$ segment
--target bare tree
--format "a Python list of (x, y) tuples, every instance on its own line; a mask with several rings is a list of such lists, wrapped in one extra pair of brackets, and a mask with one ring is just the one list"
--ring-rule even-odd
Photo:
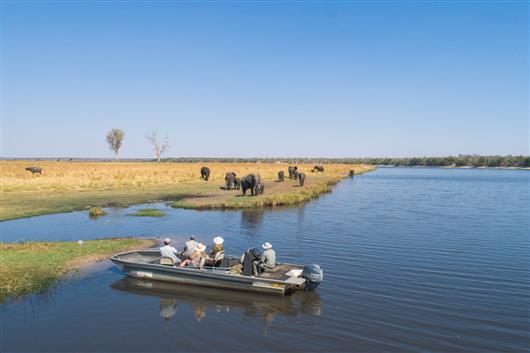
[(148, 134), (146, 136), (147, 140), (153, 145), (153, 149), (157, 162), (160, 162), (161, 157), (162, 153), (166, 152), (169, 148), (169, 144), (168, 135), (166, 134), (164, 138), (164, 139), (159, 138), (157, 134), (157, 133), (152, 132), (154, 133)]
[(123, 139), (124, 139), (124, 133), (121, 129), (113, 128), (108, 132), (106, 136), (106, 140), (111, 150), (114, 151), (117, 161), (119, 158), (119, 149), (121, 148)]

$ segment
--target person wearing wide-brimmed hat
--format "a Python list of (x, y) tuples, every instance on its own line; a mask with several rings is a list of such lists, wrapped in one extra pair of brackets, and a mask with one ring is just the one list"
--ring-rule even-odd
[(180, 267), (187, 266), (198, 267), (202, 267), (205, 257), (206, 257), (205, 252), (206, 248), (202, 243), (198, 243), (193, 254), (191, 255), (190, 259), (187, 259), (180, 264)]
[(205, 262), (206, 265), (215, 266), (219, 264), (223, 259), (224, 257), (224, 240), (222, 237), (218, 236), (213, 239), (214, 244), (215, 244), (212, 248), (212, 250), (207, 258)]
[(259, 261), (253, 262), (253, 272), (254, 276), (258, 276), (262, 272), (273, 269), (276, 265), (276, 254), (272, 247), (272, 243), (266, 242), (261, 246), (264, 250)]

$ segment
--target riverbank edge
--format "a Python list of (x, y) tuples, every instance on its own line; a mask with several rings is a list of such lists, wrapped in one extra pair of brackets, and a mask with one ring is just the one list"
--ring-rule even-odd
[(0, 243), (0, 304), (26, 295), (46, 292), (69, 274), (96, 262), (104, 260), (117, 253), (133, 250), (151, 248), (157, 246), (160, 241), (150, 238), (119, 237), (92, 240), (88, 240), (80, 244), (76, 242), (35, 242), (13, 243)]
[[(3, 211), (0, 215), (0, 222), (33, 217), (50, 214), (56, 214), (87, 210), (92, 207), (116, 207), (125, 208), (136, 205), (163, 202), (167, 202), (174, 208), (205, 210), (230, 210), (288, 206), (292, 206), (306, 202), (332, 191), (332, 187), (342, 180), (350, 177), (346, 174), (339, 177), (330, 177), (325, 180), (319, 181), (312, 185), (307, 185), (302, 188), (293, 188), (287, 192), (268, 194), (266, 189), (265, 194), (255, 197), (236, 198), (228, 194), (226, 199), (219, 201), (208, 200), (208, 193), (214, 193), (218, 185), (200, 183), (185, 185), (162, 185), (140, 188), (118, 188), (103, 190), (85, 191), (73, 193), (69, 192), (58, 192), (47, 195), (38, 195), (39, 200), (35, 200), (35, 194), (29, 193), (17, 193), (16, 202), (24, 198), (29, 206), (21, 211), (11, 213)], [(355, 176), (376, 170), (375, 166), (364, 165), (362, 170), (357, 169)], [(16, 200), (9, 200), (4, 193), (1, 198), (1, 202), (5, 204)], [(193, 199), (200, 200), (200, 202), (189, 202)], [(39, 207), (35, 206), (38, 202), (43, 203)]]
[[(312, 200), (317, 198), (323, 194), (332, 192), (333, 187), (341, 181), (345, 179), (350, 179), (353, 177), (347, 175), (340, 177), (331, 177), (323, 182), (298, 189), (294, 189), (289, 192), (269, 195), (265, 194), (258, 197), (251, 197), (240, 200), (236, 198), (232, 198), (226, 201), (208, 203), (208, 200), (202, 200), (203, 202), (195, 204), (186, 199), (177, 201), (170, 203), (170, 206), (174, 208), (202, 210), (236, 210), (270, 208), (278, 207), (295, 206)], [(370, 167), (369, 169), (356, 173), (354, 177), (370, 172), (375, 171), (377, 167)]]

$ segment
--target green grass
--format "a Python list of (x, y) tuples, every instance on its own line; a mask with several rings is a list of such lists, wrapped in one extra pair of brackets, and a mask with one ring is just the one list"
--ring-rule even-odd
[(96, 260), (103, 259), (122, 251), (135, 248), (143, 248), (155, 245), (153, 240), (129, 238), (113, 238), (107, 239), (86, 241), (84, 245), (80, 245), (76, 242), (50, 242), (0, 243), (0, 302), (10, 298), (15, 298), (27, 294), (44, 292), (52, 286), (69, 271)]
[(129, 214), (130, 216), (145, 217), (160, 217), (165, 216), (166, 212), (162, 210), (153, 208), (144, 208), (136, 211), (135, 213)]
[(106, 213), (101, 207), (91, 207), (89, 210), (89, 216), (92, 217), (97, 217), (107, 215), (107, 211)]
[(0, 221), (22, 218), (54, 213), (61, 213), (87, 210), (91, 207), (126, 207), (137, 204), (179, 200), (192, 196), (199, 196), (204, 193), (213, 192), (220, 186), (212, 183), (196, 183), (192, 184), (134, 187), (74, 192), (63, 191), (43, 192), (35, 193), (29, 192), (3, 193), (1, 202), (4, 206), (0, 214)]

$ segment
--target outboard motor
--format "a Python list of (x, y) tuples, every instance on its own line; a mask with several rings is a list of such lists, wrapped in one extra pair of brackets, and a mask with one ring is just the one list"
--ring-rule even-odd
[(307, 280), (307, 289), (309, 290), (313, 290), (317, 288), (320, 283), (323, 279), (323, 271), (320, 265), (316, 264), (310, 264), (312, 265), (308, 265), (304, 266), (303, 271), (301, 276)]
[(247, 276), (251, 276), (253, 275), (252, 271), (253, 271), (252, 265), (253, 261), (258, 260), (259, 260), (261, 255), (258, 249), (256, 248), (250, 248), (245, 252), (243, 260), (243, 275)]

